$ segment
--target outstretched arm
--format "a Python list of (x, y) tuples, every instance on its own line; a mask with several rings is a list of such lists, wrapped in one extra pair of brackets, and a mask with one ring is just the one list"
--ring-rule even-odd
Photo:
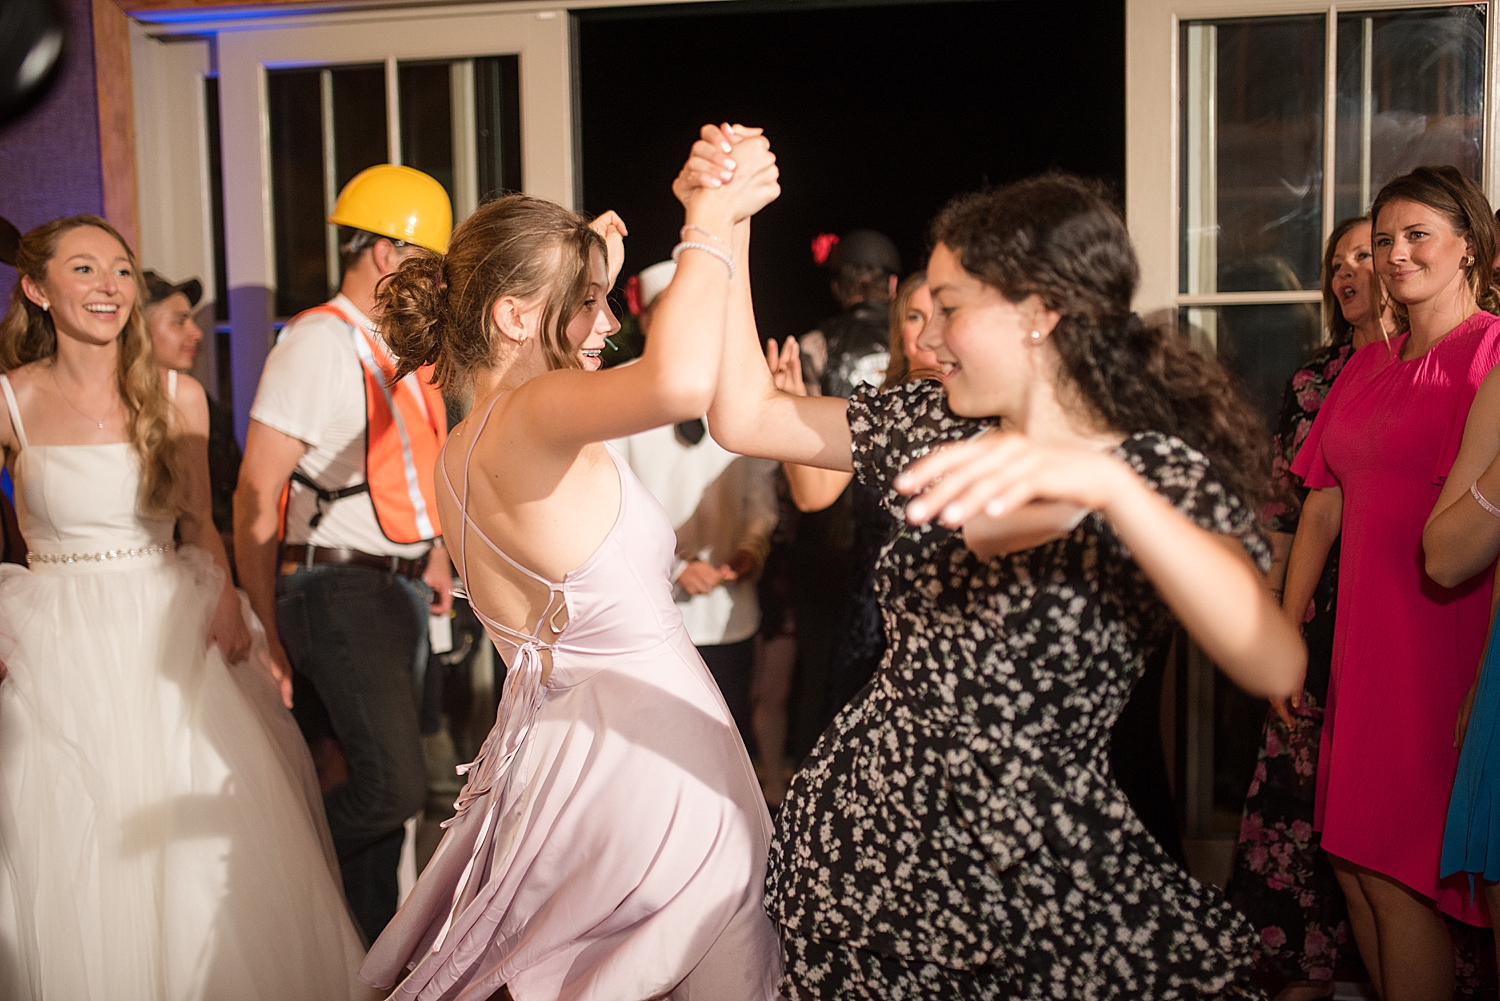
[[(552, 370), (532, 379), (515, 391), (508, 421), (527, 429), (527, 434), (545, 454), (572, 455), (585, 444), (619, 438), (662, 425), (703, 416), (712, 397), (720, 369), (729, 274), (730, 235), (735, 222), (753, 214), (778, 195), (776, 160), (757, 128), (735, 131), (732, 157), (715, 147), (711, 154), (735, 163), (732, 181), (721, 181), (714, 163), (695, 154), (682, 171), (695, 181), (686, 201), (684, 240), (709, 248), (684, 248), (674, 278), (656, 304), (652, 333), (637, 363), (596, 372), (573, 369)], [(618, 268), (616, 248), (623, 230), (615, 216), (606, 230), (612, 250), (610, 266)], [(589, 303), (599, 317), (612, 324), (607, 312)], [(595, 290), (601, 298), (607, 288)]]
[(1485, 569), (1500, 553), (1500, 517), (1487, 510), (1471, 493), (1472, 485), (1490, 505), (1500, 506), (1500, 369), (1493, 370), (1485, 379), (1477, 393), (1467, 419), (1461, 447), (1422, 535), (1427, 575), (1444, 587), (1454, 587)]
[(749, 276), (749, 223), (736, 227), (735, 246), (737, 273), (730, 292), (727, 328), (717, 391), (709, 411), (709, 424), (718, 443), (729, 451), (835, 470), (852, 472), (852, 448), (845, 400), (831, 397), (799, 397), (777, 390), (763, 354), (755, 321)]
[[(791, 498), (796, 508), (802, 512), (813, 512), (826, 509), (836, 502), (853, 478), (852, 471), (843, 471), (785, 462), (782, 467), (788, 480)], [(809, 395), (804, 385), (802, 359), (798, 340), (788, 336), (779, 351), (774, 340), (767, 341), (766, 358), (776, 390), (796, 397), (805, 397)]]
[(897, 490), (916, 497), (906, 510), (908, 520), (918, 524), (938, 517), (946, 526), (958, 527), (980, 512), (996, 519), (1038, 500), (1069, 502), (1103, 514), (1185, 628), (1229, 677), (1251, 694), (1281, 699), (1301, 690), (1307, 653), (1299, 635), (1273, 601), (1258, 570), (1238, 540), (1204, 529), (1187, 518), (1120, 460), (1099, 449), (1042, 445), (1020, 435), (993, 432), (939, 450), (915, 463), (896, 479)]

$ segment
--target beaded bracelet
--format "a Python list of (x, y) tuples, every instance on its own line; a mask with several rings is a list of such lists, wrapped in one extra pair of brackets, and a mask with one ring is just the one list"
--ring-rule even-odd
[(1471, 486), (1470, 493), (1479, 505), (1486, 511), (1493, 516), (1500, 517), (1500, 509), (1491, 503), (1480, 493), (1476, 480)]
[(736, 268), (732, 258), (727, 254), (717, 248), (705, 243), (694, 241), (682, 241), (674, 247), (671, 254), (671, 258), (675, 263), (683, 251), (691, 249), (707, 253), (723, 262), (728, 269), (730, 279), (733, 280), (736, 275)]

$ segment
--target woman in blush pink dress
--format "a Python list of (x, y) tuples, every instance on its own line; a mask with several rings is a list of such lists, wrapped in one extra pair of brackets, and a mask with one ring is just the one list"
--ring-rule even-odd
[(519, 194), (483, 205), (455, 231), (447, 254), (411, 255), (378, 292), (383, 329), (405, 373), (431, 362), (444, 389), (472, 392), (474, 409), (453, 431), (438, 462), (439, 515), (470, 601), (510, 669), (496, 723), (472, 765), (448, 832), (408, 900), (372, 948), (360, 975), (403, 1000), (485, 1001), (503, 986), (516, 1001), (771, 1001), (780, 971), (778, 943), (761, 903), (771, 823), (729, 709), (690, 640), (670, 590), (676, 536), (665, 512), (605, 441), (703, 415), (716, 385), (733, 264), (730, 231), (777, 195), (775, 159), (757, 130), (729, 130), (724, 149), (703, 142), (677, 185), (687, 205), (676, 275), (661, 296), (644, 354), (635, 364), (598, 371), (605, 338), (620, 328), (605, 299), (623, 260), (624, 227), (612, 212), (590, 223), (558, 205)]
[(1409, 317), (1410, 331), (1355, 355), (1334, 384), (1292, 469), (1311, 488), (1289, 559), (1283, 608), (1300, 623), (1333, 540), (1342, 534), (1340, 580), (1332, 666), (1320, 752), (1314, 820), (1348, 900), (1356, 943), (1382, 999), (1390, 1000), (1447, 998), (1453, 992), (1453, 947), (1439, 911), (1478, 926), (1489, 921), (1462, 877), (1439, 880), (1439, 863), (1448, 799), (1458, 760), (1452, 726), (1483, 650), (1490, 609), (1491, 581), (1486, 575), (1453, 588), (1441, 587), (1424, 573), (1421, 535), (1461, 444), (1465, 421), (1479, 384), (1500, 358), (1500, 318), (1482, 310), (1497, 303), (1490, 276), (1496, 238), (1488, 204), (1476, 186), (1452, 167), (1423, 167), (1386, 184), (1372, 205), (1372, 226), (1377, 275)]

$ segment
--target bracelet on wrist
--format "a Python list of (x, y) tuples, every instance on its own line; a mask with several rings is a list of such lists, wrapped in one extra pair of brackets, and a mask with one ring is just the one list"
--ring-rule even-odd
[(671, 260), (676, 262), (684, 250), (696, 250), (709, 254), (724, 263), (728, 270), (731, 281), (736, 275), (736, 269), (733, 259), (723, 251), (709, 244), (696, 241), (682, 241), (674, 247), (671, 254)]
[(1486, 499), (1480, 491), (1479, 492), (1477, 480), (1471, 485), (1470, 493), (1479, 505), (1490, 514), (1496, 517), (1500, 517), (1500, 509)]

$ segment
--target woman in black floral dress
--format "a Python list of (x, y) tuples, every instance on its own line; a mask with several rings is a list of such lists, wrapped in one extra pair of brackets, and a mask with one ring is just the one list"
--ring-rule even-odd
[[(746, 277), (739, 277), (711, 425), (727, 448), (844, 470), (879, 488), (890, 511), (917, 522), (941, 512), (943, 524), (906, 524), (882, 552), (877, 578), (889, 649), (873, 682), (836, 718), (796, 778), (779, 814), (766, 900), (788, 956), (782, 991), (790, 999), (1168, 998), (1250, 996), (1251, 929), (1214, 890), (1196, 883), (1163, 853), (1134, 817), (1107, 769), (1107, 733), (1151, 650), (1167, 640), (1175, 613), (1231, 676), (1257, 695), (1288, 696), (1301, 683), (1302, 645), (1265, 590), (1253, 560), (1269, 561), (1250, 506), (1264, 460), (1255, 420), (1216, 363), (1192, 352), (1171, 332), (1146, 327), (1128, 312), (1138, 270), (1122, 223), (1110, 205), (1083, 181), (1051, 176), (959, 200), (938, 217), (928, 272), (937, 309), (924, 340), (947, 366), (942, 389), (924, 382), (838, 401), (777, 395), (757, 349)], [(934, 447), (994, 426), (996, 417), (1021, 434), (988, 433), (933, 456), (947, 476), (911, 506), (895, 490), (902, 471)], [(930, 480), (931, 466), (909, 470), (902, 489), (918, 489)]]

